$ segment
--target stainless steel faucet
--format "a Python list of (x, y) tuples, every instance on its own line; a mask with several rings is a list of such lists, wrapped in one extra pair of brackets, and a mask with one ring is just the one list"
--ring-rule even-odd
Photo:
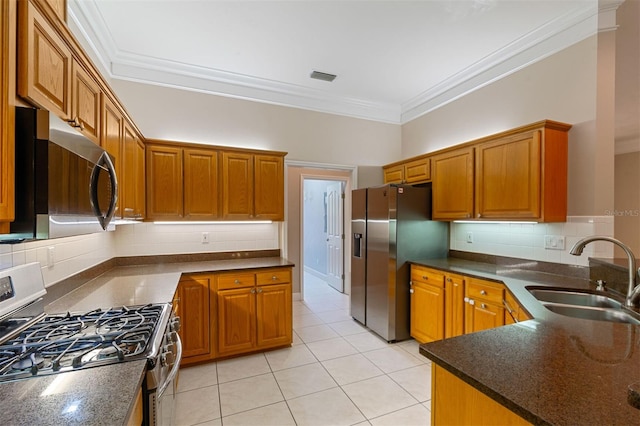
[(635, 256), (629, 247), (620, 241), (614, 238), (605, 236), (590, 236), (582, 239), (575, 243), (571, 249), (570, 254), (577, 256), (581, 255), (585, 246), (590, 243), (596, 241), (607, 241), (616, 244), (624, 250), (628, 258), (628, 266), (629, 270), (628, 275), (628, 288), (625, 305), (628, 307), (634, 307), (638, 299), (640, 299), (640, 285), (636, 285), (637, 279), (636, 280), (637, 275), (640, 271), (636, 271), (636, 265)]

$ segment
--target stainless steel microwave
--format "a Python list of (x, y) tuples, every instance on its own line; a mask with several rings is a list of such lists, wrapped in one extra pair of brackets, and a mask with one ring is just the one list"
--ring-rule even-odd
[(111, 222), (116, 208), (117, 196), (117, 179), (112, 159), (106, 151), (87, 138), (80, 132), (48, 111), (30, 108), (17, 107), (16, 112), (16, 161), (15, 165), (16, 203), (15, 220), (11, 225), (11, 234), (0, 236), (5, 241), (20, 241), (24, 239), (46, 239), (113, 230), (115, 226)]

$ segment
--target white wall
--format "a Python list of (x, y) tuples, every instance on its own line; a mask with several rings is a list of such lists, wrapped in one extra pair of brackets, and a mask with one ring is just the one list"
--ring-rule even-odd
[(112, 85), (146, 138), (151, 138), (204, 143), (214, 145), (232, 146), (289, 152), (286, 159), (324, 163), (378, 166), (399, 159), (401, 154), (401, 128), (397, 125), (310, 111), (157, 86), (118, 80)]

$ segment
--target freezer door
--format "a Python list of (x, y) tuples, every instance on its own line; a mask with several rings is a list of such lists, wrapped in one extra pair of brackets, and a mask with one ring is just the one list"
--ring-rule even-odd
[(366, 325), (366, 315), (365, 311), (366, 301), (366, 269), (367, 257), (366, 244), (367, 236), (366, 209), (367, 191), (364, 187), (363, 189), (352, 190), (352, 220), (351, 224), (352, 234), (351, 275), (351, 316), (361, 323)]
[(396, 298), (395, 283), (396, 264), (395, 241), (396, 215), (396, 188), (392, 186), (369, 188), (367, 199), (367, 264), (366, 311), (367, 327), (388, 341), (396, 340), (395, 331), (395, 312)]

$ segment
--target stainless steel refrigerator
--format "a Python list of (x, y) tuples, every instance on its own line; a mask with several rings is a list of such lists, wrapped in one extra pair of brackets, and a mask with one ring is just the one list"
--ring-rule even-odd
[(408, 339), (410, 335), (409, 261), (433, 258), (443, 258), (447, 256), (449, 241), (449, 223), (431, 221), (431, 186), (418, 187), (391, 184), (378, 187), (358, 189), (352, 191), (352, 245), (351, 268), (351, 316), (389, 342)]

